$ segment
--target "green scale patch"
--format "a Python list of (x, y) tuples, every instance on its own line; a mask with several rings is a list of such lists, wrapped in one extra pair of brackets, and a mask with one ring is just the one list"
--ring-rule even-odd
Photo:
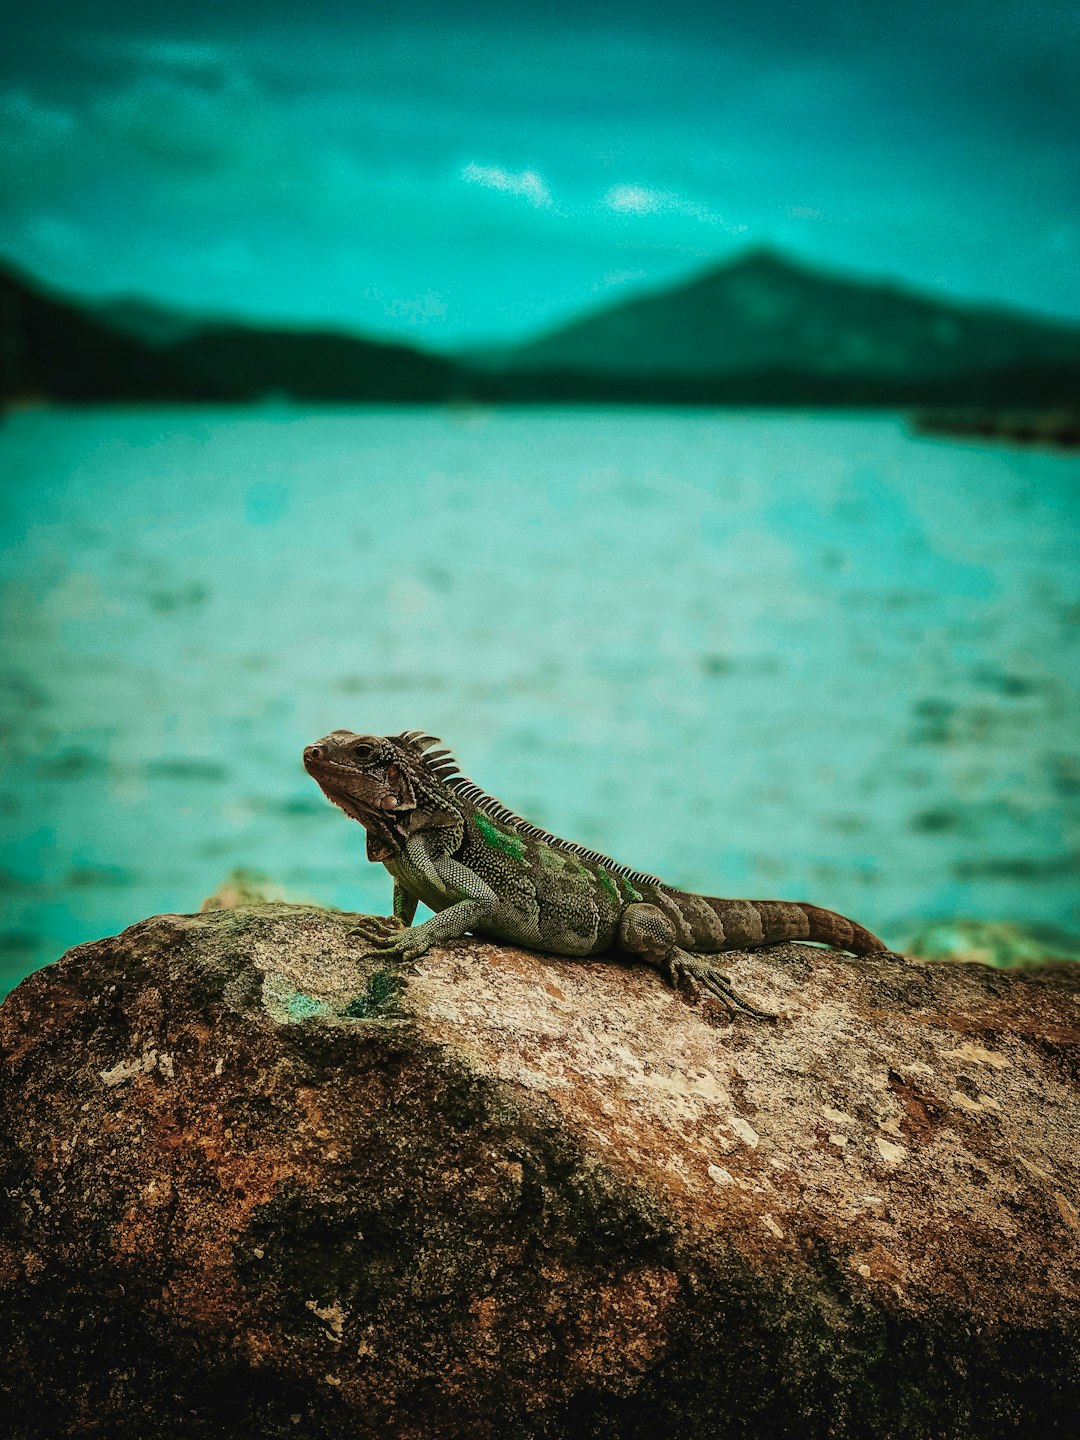
[(478, 813), (475, 817), (476, 827), (485, 843), (489, 848), (501, 851), (517, 859), (523, 858), (525, 849), (523, 841), (518, 837), (498, 829), (488, 818)]
[(602, 868), (598, 868), (597, 875), (601, 886), (617, 904), (621, 899), (618, 887), (609, 873)]

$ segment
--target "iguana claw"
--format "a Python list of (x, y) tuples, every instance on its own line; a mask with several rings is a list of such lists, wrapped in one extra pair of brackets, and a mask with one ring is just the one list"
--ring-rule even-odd
[(366, 916), (347, 932), (361, 941), (364, 946), (364, 953), (380, 960), (396, 960), (403, 963), (411, 962), (430, 947), (422, 941), (418, 942), (401, 920), (393, 916)]
[(396, 941), (373, 945), (367, 953), (373, 957), (382, 960), (395, 960), (404, 964), (409, 964), (425, 953), (429, 946), (423, 943), (410, 942), (403, 938)]
[(352, 936), (377, 944), (385, 941), (388, 936), (404, 928), (400, 920), (393, 916), (363, 916), (355, 926), (351, 927), (348, 933)]
[(732, 1015), (742, 1013), (757, 1019), (774, 1022), (780, 1018), (777, 1014), (759, 1009), (738, 993), (727, 978), (707, 963), (685, 955), (670, 962), (670, 982), (693, 999), (705, 997), (720, 1001)]
[(376, 959), (406, 963), (413, 961), (430, 947), (430, 942), (422, 936), (418, 937), (414, 928), (405, 926), (397, 917), (367, 916), (348, 932), (362, 942), (365, 955)]

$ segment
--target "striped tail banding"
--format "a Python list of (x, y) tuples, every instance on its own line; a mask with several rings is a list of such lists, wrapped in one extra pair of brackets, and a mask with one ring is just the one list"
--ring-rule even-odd
[(867, 929), (842, 915), (814, 905), (787, 901), (733, 900), (705, 897), (722, 928), (725, 948), (751, 948), (794, 940), (810, 940), (858, 955), (863, 955), (886, 951), (888, 947)]

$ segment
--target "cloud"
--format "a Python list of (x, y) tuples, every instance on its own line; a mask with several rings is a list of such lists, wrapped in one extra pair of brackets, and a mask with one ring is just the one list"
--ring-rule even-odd
[[(208, 90), (180, 79), (152, 77), (137, 81), (97, 105), (90, 122), (105, 139), (147, 159), (162, 170), (184, 175), (215, 175), (247, 166), (257, 153), (256, 135), (280, 157), (284, 138), (279, 128), (271, 125), (254, 92), (242, 85), (222, 90)], [(263, 170), (263, 164), (257, 161), (256, 169)]]
[(172, 39), (165, 37), (144, 37), (132, 39), (117, 46), (110, 44), (107, 52), (130, 60), (139, 66), (197, 73), (227, 68), (233, 59), (225, 45), (215, 42)]
[(740, 234), (746, 231), (747, 225), (734, 225), (703, 203), (685, 198), (675, 192), (658, 190), (638, 184), (618, 184), (608, 189), (601, 202), (604, 208), (617, 214), (643, 217), (656, 216), (674, 216), (691, 219), (722, 230), (729, 234)]
[[(847, 25), (843, 0), (799, 11), (737, 7), (719, 23), (701, 7), (652, 24), (633, 0), (618, 28), (506, 13), (493, 25), (431, 6), (292, 20), (273, 5), (249, 26), (221, 16), (202, 25), (104, 0), (119, 24), (56, 27), (48, 6), (20, 14), (20, 47), (0, 48), (0, 252), (80, 289), (143, 289), (199, 305), (325, 316), (401, 329), (412, 322), (495, 333), (589, 301), (599, 285), (665, 280), (730, 252), (749, 237), (802, 249), (821, 262), (889, 268), (914, 280), (944, 274), (957, 289), (1075, 311), (1076, 207), (1074, 121), (1076, 0), (959, 0), (930, 14), (914, 0), (877, 10), (873, 25)], [(1008, 244), (1015, 215), (1025, 215), (1025, 246)], [(978, 47), (953, 43), (978, 31)]]
[(424, 325), (434, 320), (444, 320), (448, 312), (447, 302), (441, 294), (431, 290), (416, 295), (405, 297), (394, 297), (386, 300), (383, 306), (383, 313), (388, 317), (402, 321), (411, 326)]
[(600, 291), (620, 286), (629, 283), (638, 282), (650, 278), (649, 272), (640, 268), (623, 268), (606, 272), (592, 287), (594, 291)]
[(551, 208), (552, 196), (547, 186), (536, 171), (529, 169), (519, 172), (512, 172), (496, 166), (486, 166), (470, 163), (461, 170), (461, 178), (468, 182), (521, 197), (537, 208)]
[(24, 229), (29, 239), (44, 252), (64, 258), (84, 251), (87, 243), (85, 229), (64, 217), (47, 214), (35, 214), (28, 217)]
[(69, 110), (44, 101), (22, 88), (14, 88), (0, 93), (0, 195), (0, 207), (39, 202), (48, 192), (55, 173), (71, 174), (77, 169), (78, 160), (73, 143), (77, 129), (76, 119)]
[(295, 124), (270, 95), (249, 77), (237, 72), (209, 83), (181, 69), (145, 74), (73, 97), (63, 109), (24, 90), (0, 91), (0, 125), (6, 137), (0, 148), (0, 211), (20, 203), (51, 211), (93, 209), (107, 202), (149, 213), (155, 206), (184, 216), (263, 215), (354, 223), (368, 214), (380, 178), (349, 148), (324, 143)]
[[(663, 190), (633, 183), (611, 185), (602, 198), (600, 211), (622, 216), (651, 217), (663, 216), (695, 221), (732, 235), (744, 233), (748, 227), (730, 223), (704, 203), (686, 198), (671, 190)], [(460, 178), (465, 182), (512, 195), (525, 200), (536, 209), (551, 211), (563, 220), (594, 224), (597, 217), (596, 206), (583, 199), (579, 203), (556, 207), (549, 187), (535, 170), (511, 171), (502, 167), (471, 162), (460, 171)]]
[(639, 185), (622, 184), (610, 188), (605, 195), (602, 203), (609, 209), (622, 213), (644, 215), (660, 213), (664, 207), (664, 198), (661, 193)]

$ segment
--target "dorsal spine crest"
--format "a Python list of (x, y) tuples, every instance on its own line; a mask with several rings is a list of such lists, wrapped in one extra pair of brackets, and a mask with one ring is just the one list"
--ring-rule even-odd
[(441, 741), (420, 731), (407, 731), (394, 738), (412, 749), (427, 772), (459, 798), (518, 834), (531, 838), (586, 860), (634, 884), (659, 887), (663, 882), (656, 876), (636, 870), (592, 849), (554, 834), (518, 815), (467, 777), (461, 773), (451, 751), (445, 746), (431, 754), (432, 747), (443, 745)]

